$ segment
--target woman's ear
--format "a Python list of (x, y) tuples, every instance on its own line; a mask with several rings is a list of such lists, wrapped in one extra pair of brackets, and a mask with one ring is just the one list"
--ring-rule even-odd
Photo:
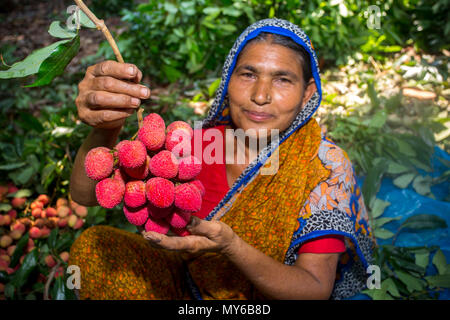
[(302, 106), (305, 107), (307, 103), (315, 92), (317, 91), (317, 88), (315, 82), (313, 78), (311, 78), (305, 90), (303, 97)]

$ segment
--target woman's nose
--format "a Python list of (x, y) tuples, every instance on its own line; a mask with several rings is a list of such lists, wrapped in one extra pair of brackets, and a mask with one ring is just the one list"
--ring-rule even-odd
[(252, 94), (251, 99), (253, 102), (259, 105), (262, 105), (271, 103), (271, 86), (268, 82), (261, 79), (260, 78), (257, 82), (256, 80), (253, 90)]

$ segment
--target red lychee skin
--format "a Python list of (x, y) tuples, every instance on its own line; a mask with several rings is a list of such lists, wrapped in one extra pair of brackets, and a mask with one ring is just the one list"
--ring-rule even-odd
[(41, 231), (40, 229), (36, 227), (32, 227), (32, 229), (31, 227), (29, 231), (30, 237), (30, 238), (35, 239), (37, 239), (41, 237)]
[(24, 205), (26, 201), (26, 198), (22, 197), (24, 198), (13, 198), (11, 202), (11, 205), (15, 208), (22, 208)]
[(41, 238), (46, 238), (50, 235), (51, 231), (50, 229), (44, 226), (41, 230)]
[[(126, 174), (123, 172), (121, 168), (117, 169), (115, 169), (113, 175), (113, 179), (118, 181), (122, 183), (125, 187), (126, 182), (127, 182), (126, 178)], [(123, 170), (125, 170), (124, 167)]]
[(161, 129), (165, 130), (165, 124), (164, 120), (159, 114), (155, 113), (149, 113), (143, 120), (143, 126), (150, 126)]
[(42, 202), (35, 200), (37, 201), (33, 201), (30, 206), (30, 209), (33, 210), (37, 208), (43, 209), (44, 205)]
[(74, 230), (77, 230), (81, 228), (84, 224), (84, 220), (80, 218), (78, 218), (74, 226), (73, 227)]
[(150, 161), (150, 169), (151, 173), (157, 177), (160, 177), (168, 179), (175, 178), (178, 173), (178, 160), (173, 153), (167, 150), (163, 150), (156, 154)]
[(173, 212), (174, 208), (175, 207), (171, 206), (167, 208), (159, 208), (149, 203), (148, 206), (149, 215), (154, 218), (157, 219), (163, 219), (168, 216)]
[(155, 177), (148, 180), (146, 184), (146, 195), (151, 204), (159, 208), (167, 208), (171, 206), (174, 201), (174, 193), (175, 189), (174, 184), (170, 181), (166, 179), (159, 177)]
[(61, 253), (60, 253), (59, 257), (65, 262), (67, 263), (69, 259), (69, 252), (65, 251)]
[(166, 218), (166, 221), (173, 227), (179, 229), (185, 228), (186, 226), (189, 222), (191, 217), (191, 213), (186, 211), (176, 210), (170, 215)]
[(136, 168), (141, 166), (145, 163), (147, 155), (147, 151), (145, 145), (141, 141), (137, 140), (132, 141), (124, 140), (118, 152), (119, 163), (122, 167), (129, 168)]
[(57, 221), (59, 222), (57, 223), (59, 228), (65, 228), (68, 224), (68, 220), (69, 218), (67, 217), (65, 218), (61, 218)]
[(194, 180), (190, 182), (189, 183), (197, 187), (202, 197), (204, 197), (204, 196), (206, 192), (206, 190), (203, 184), (200, 180), (196, 179), (198, 180)]
[(188, 134), (185, 130), (176, 129), (168, 133), (166, 139), (165, 144), (165, 148), (179, 158), (187, 156), (191, 154), (191, 140), (192, 136)]
[(133, 208), (127, 207), (126, 204), (123, 208), (124, 214), (127, 220), (132, 224), (137, 226), (141, 226), (145, 224), (149, 216), (148, 210), (147, 206), (143, 206), (138, 208)]
[(186, 181), (191, 180), (198, 176), (199, 173), (201, 172), (202, 166), (201, 162), (195, 157), (193, 155), (180, 159), (179, 163), (178, 178), (178, 179), (182, 181)]
[(5, 199), (7, 194), (8, 194), (8, 187), (4, 185), (0, 185), (0, 201), (4, 200)]
[(70, 208), (64, 205), (60, 206), (57, 210), (57, 214), (60, 218), (64, 218), (67, 217), (70, 213)]
[(58, 215), (56, 209), (52, 207), (48, 207), (47, 209), (46, 207), (46, 216), (49, 217), (56, 217)]
[(8, 247), (7, 249), (7, 253), (11, 258), (13, 254), (15, 249), (16, 249), (16, 245), (12, 245)]
[(22, 237), (23, 233), (21, 230), (14, 230), (9, 233), (9, 234), (12, 239), (17, 240), (18, 240)]
[(20, 190), (15, 186), (13, 184), (9, 183), (8, 186), (8, 194), (14, 193)]
[(114, 158), (112, 153), (110, 149), (105, 147), (98, 147), (90, 150), (86, 155), (84, 164), (86, 175), (93, 180), (99, 181), (106, 178), (110, 176), (113, 170), (114, 162)]
[(145, 231), (147, 232), (151, 231), (160, 233), (161, 234), (167, 234), (170, 228), (170, 226), (167, 221), (160, 219), (149, 217), (149, 218), (145, 224)]
[(137, 168), (124, 168), (124, 170), (128, 176), (129, 176), (135, 179), (142, 180), (146, 179), (150, 172), (150, 171), (149, 167), (151, 158), (147, 154), (146, 162), (141, 166)]
[(16, 219), (17, 215), (17, 211), (13, 209), (9, 210), (7, 213), (11, 218), (12, 219)]
[(128, 140), (122, 140), (124, 141), (120, 141), (114, 148), (114, 152), (113, 154), (114, 158), (118, 158), (118, 153), (121, 146), (125, 143), (127, 143)]
[(47, 255), (44, 260), (45, 260), (46, 265), (50, 268), (54, 267), (56, 265), (56, 261), (54, 259), (51, 255)]
[(0, 226), (9, 226), (11, 222), (11, 217), (8, 215), (0, 215)]
[(10, 236), (6, 235), (3, 235), (0, 239), (0, 247), (5, 248), (11, 245), (13, 241), (13, 240)]
[(177, 129), (183, 130), (187, 132), (192, 138), (193, 134), (193, 130), (189, 124), (183, 121), (175, 121), (173, 122), (167, 126), (166, 132), (168, 133), (173, 131)]
[(37, 201), (41, 202), (43, 205), (47, 205), (48, 204), (50, 200), (48, 196), (44, 194), (42, 194), (38, 196)]
[(42, 209), (38, 208), (34, 208), (36, 209), (33, 209), (31, 213), (34, 218), (40, 218), (42, 214)]
[(87, 207), (79, 205), (80, 206), (77, 206), (74, 210), (75, 214), (80, 217), (83, 218), (84, 218), (88, 215), (88, 211)]
[(138, 137), (139, 141), (141, 141), (149, 151), (156, 151), (160, 149), (164, 146), (166, 135), (164, 130), (156, 127), (143, 125), (139, 130), (138, 133)]
[(189, 183), (185, 183), (175, 187), (175, 198), (174, 203), (176, 207), (184, 211), (195, 212), (199, 211), (201, 207), (202, 202), (202, 198), (200, 192), (197, 187), (194, 186)]
[(139, 180), (137, 181), (131, 181), (126, 184), (125, 188), (124, 201), (125, 205), (132, 208), (136, 208), (142, 206), (147, 202), (146, 195), (146, 187), (144, 182)]
[(18, 230), (23, 234), (26, 230), (26, 228), (24, 224), (19, 221), (15, 221), (11, 226), (11, 230), (14, 231), (14, 230)]
[(61, 206), (68, 206), (68, 200), (64, 198), (58, 198), (56, 203), (56, 207), (57, 209)]
[(182, 229), (172, 227), (172, 228), (169, 229), (178, 236), (183, 237), (190, 235), (192, 234), (184, 228), (180, 228)]
[(113, 208), (122, 202), (124, 196), (125, 190), (125, 186), (119, 181), (111, 178), (107, 178), (97, 183), (96, 188), (96, 198), (100, 206), (110, 209)]

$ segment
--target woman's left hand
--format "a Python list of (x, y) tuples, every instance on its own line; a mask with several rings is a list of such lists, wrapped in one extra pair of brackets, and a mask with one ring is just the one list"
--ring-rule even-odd
[(193, 215), (190, 222), (187, 226), (187, 230), (192, 234), (184, 237), (174, 236), (169, 236), (155, 232), (150, 231), (148, 232), (142, 231), (142, 234), (154, 247), (187, 252), (192, 253), (211, 251), (219, 252), (223, 253), (229, 250), (238, 237), (230, 227), (224, 223), (219, 221), (209, 221), (203, 220)]

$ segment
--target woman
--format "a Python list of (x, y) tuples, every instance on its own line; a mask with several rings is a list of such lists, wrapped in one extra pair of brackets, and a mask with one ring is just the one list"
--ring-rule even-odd
[[(207, 190), (205, 205), (188, 225), (189, 237), (172, 237), (150, 232), (143, 234), (147, 242), (141, 236), (104, 226), (92, 227), (85, 231), (72, 246), (70, 264), (78, 265), (82, 271), (81, 298), (182, 299), (254, 299), (258, 298), (281, 299), (339, 299), (354, 295), (365, 286), (367, 266), (371, 263), (372, 237), (362, 197), (355, 180), (351, 163), (343, 151), (323, 135), (313, 115), (321, 102), (321, 86), (317, 59), (309, 39), (300, 28), (284, 20), (268, 19), (253, 24), (244, 31), (233, 46), (224, 65), (221, 85), (208, 115), (202, 123), (202, 134), (211, 129), (256, 129), (255, 140), (265, 133), (279, 132), (278, 138), (271, 139), (269, 145), (252, 158), (248, 142), (245, 146), (245, 164), (204, 165), (200, 177)], [(126, 71), (124, 65), (108, 62), (88, 68), (86, 78), (81, 82), (77, 103), (80, 119), (95, 127), (78, 152), (71, 181), (71, 193), (74, 200), (86, 205), (97, 205), (94, 190), (95, 184), (84, 175), (83, 158), (90, 149), (100, 146), (113, 147), (125, 118), (134, 111), (126, 107), (150, 95), (140, 95), (141, 86), (121, 81)], [(278, 163), (276, 174), (260, 174), (267, 164), (277, 159)], [(139, 82), (143, 75), (133, 67), (133, 72), (127, 79)], [(226, 141), (224, 148), (229, 148), (240, 141)]]

